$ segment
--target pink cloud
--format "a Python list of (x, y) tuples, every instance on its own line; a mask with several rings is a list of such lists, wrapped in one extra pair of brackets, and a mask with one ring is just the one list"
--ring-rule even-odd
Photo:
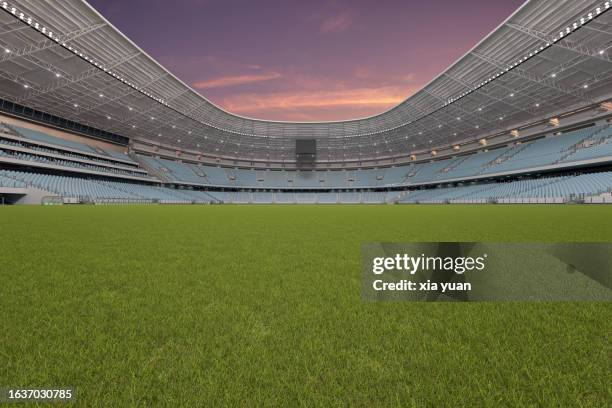
[(338, 117), (361, 117), (378, 113), (394, 106), (403, 101), (410, 94), (418, 90), (417, 86), (409, 88), (388, 86), (376, 88), (368, 87), (352, 89), (321, 90), (313, 91), (286, 91), (262, 94), (248, 93), (227, 97), (220, 101), (220, 105), (228, 111), (241, 115), (255, 117), (273, 117), (280, 120), (313, 120), (324, 117), (328, 120)]
[(343, 31), (349, 28), (352, 23), (352, 19), (348, 13), (344, 13), (334, 16), (328, 18), (323, 21), (320, 28), (320, 32), (325, 33), (331, 33), (336, 32)]
[(280, 78), (282, 74), (275, 72), (270, 73), (247, 75), (241, 75), (220, 77), (208, 80), (195, 82), (193, 85), (196, 89), (205, 89), (216, 88), (240, 85), (253, 83), (272, 80)]

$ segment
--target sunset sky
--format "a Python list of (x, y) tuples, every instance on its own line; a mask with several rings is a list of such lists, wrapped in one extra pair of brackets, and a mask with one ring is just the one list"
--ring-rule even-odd
[(168, 69), (214, 103), (235, 114), (262, 119), (300, 121), (321, 121), (350, 119), (374, 115), (390, 108), (418, 90), (477, 43), (522, 4), (523, 0), (399, 0), (395, 1), (353, 0), (339, 1), (297, 0), (260, 1), (255, 0), (90, 0), (91, 4), (124, 33)]

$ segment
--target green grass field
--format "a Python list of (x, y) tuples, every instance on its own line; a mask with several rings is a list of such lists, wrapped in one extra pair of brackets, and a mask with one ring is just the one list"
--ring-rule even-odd
[(77, 406), (95, 407), (152, 406), (362, 406), (501, 407), (505, 406), (604, 407), (612, 405), (612, 303), (370, 303), (361, 301), (360, 244), (368, 241), (612, 241), (612, 206), (453, 206), (228, 206), (0, 207), (0, 268), (0, 387), (77, 387)]

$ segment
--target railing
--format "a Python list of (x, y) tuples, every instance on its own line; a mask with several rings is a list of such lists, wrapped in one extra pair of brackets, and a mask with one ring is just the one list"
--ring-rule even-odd
[[(610, 128), (606, 126), (589, 135), (573, 145), (569, 149), (568, 147), (567, 153), (562, 156), (555, 162), (555, 164), (563, 161), (574, 154), (578, 151), (582, 149), (589, 148), (605, 143), (606, 137), (602, 138), (596, 137)], [(585, 146), (586, 141), (587, 142), (591, 140), (593, 142), (587, 146)]]
[(157, 204), (157, 200), (148, 199), (116, 198), (97, 198), (90, 200), (91, 204), (98, 205), (114, 205), (135, 204)]
[(453, 162), (448, 166), (437, 172), (438, 173), (447, 173), (451, 171), (467, 160), (473, 156), (471, 155), (467, 155)]
[(513, 157), (517, 154), (525, 149), (530, 146), (530, 143), (522, 143), (524, 144), (514, 146), (499, 155), (492, 160), (483, 165), (483, 170), (478, 174), (480, 174), (490, 167), (498, 165), (505, 162)]

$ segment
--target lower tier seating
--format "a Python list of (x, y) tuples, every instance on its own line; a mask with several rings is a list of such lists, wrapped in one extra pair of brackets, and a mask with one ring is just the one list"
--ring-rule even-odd
[(398, 200), (404, 203), (433, 203), (486, 202), (494, 201), (499, 202), (518, 202), (538, 200), (556, 202), (564, 202), (591, 196), (601, 195), (612, 191), (612, 172), (600, 172), (571, 176), (551, 177), (495, 183), (460, 185), (462, 186), (446, 187), (411, 191)]
[(156, 185), (106, 179), (52, 174), (43, 174), (34, 172), (0, 169), (0, 188), (21, 188), (37, 190), (52, 196), (79, 202), (106, 203), (169, 203), (180, 204), (203, 203), (264, 204), (337, 204), (416, 203), (475, 203), (498, 202), (553, 202), (586, 201), (585, 198), (608, 197), (612, 200), (612, 171), (608, 171), (550, 177), (544, 177), (501, 182), (469, 183), (434, 188), (397, 191), (373, 191), (369, 189), (318, 192), (308, 191), (205, 191), (188, 188), (173, 188)]
[(187, 203), (193, 201), (183, 196), (172, 189), (142, 184), (106, 181), (69, 176), (46, 174), (42, 174), (9, 170), (0, 170), (0, 176), (2, 180), (7, 180), (23, 187), (31, 187), (48, 192), (52, 194), (67, 198), (74, 198), (84, 202), (150, 202), (173, 203)]

